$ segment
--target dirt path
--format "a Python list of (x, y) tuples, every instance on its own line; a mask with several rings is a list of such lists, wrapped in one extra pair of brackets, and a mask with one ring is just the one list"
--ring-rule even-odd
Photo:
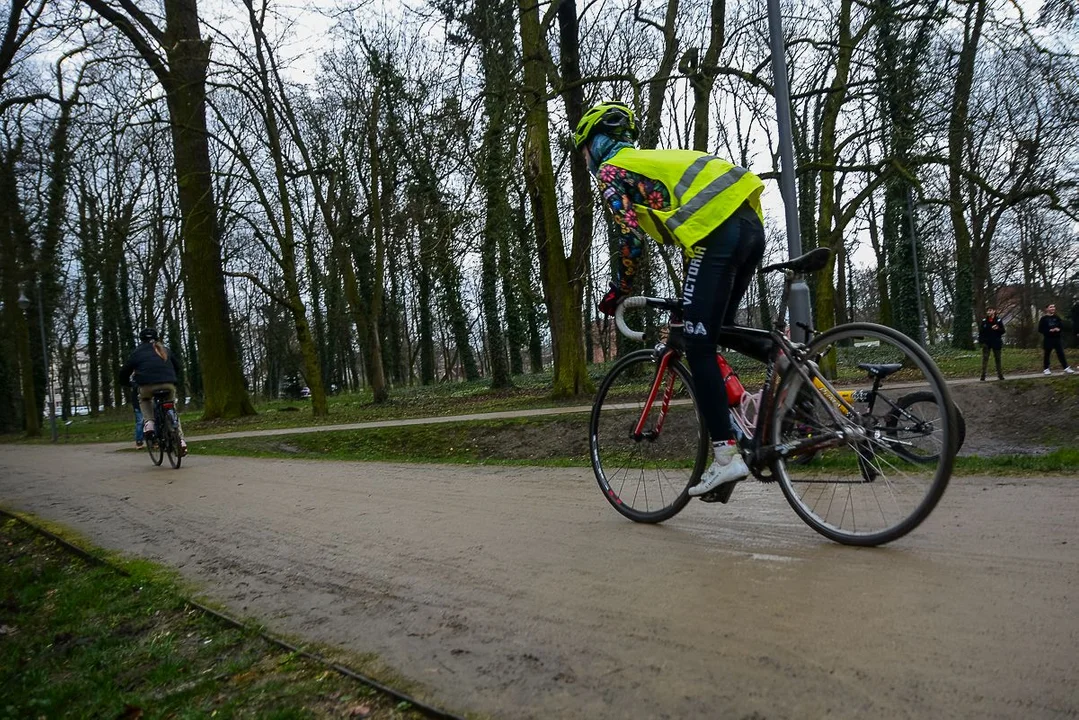
[(746, 483), (728, 507), (694, 504), (666, 526), (645, 528), (624, 520), (605, 505), (588, 470), (414, 466), (190, 457), (180, 472), (152, 468), (142, 454), (115, 455), (98, 446), (53, 448), (0, 446), (0, 502), (70, 526), (105, 547), (150, 557), (175, 567), (236, 612), (265, 619), (272, 628), (380, 656), (446, 705), (507, 718), (873, 717), (1074, 718), (1079, 712), (1079, 620), (1075, 600), (1079, 569), (1079, 483), (1075, 478), (1001, 479), (956, 479), (935, 513), (916, 533), (887, 550), (854, 550), (828, 543), (799, 522), (775, 488)]

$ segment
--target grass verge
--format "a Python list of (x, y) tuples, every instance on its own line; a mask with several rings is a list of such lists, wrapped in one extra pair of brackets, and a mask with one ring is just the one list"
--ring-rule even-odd
[(347, 718), (422, 718), (409, 706), (301, 656), (278, 649), (250, 630), (236, 629), (187, 605), (174, 581), (146, 562), (124, 563), (129, 577), (77, 557), (15, 520), (0, 518), (0, 635), (0, 718), (67, 717), (151, 718), (156, 717)]
[[(193, 455), (219, 455), (273, 458), (468, 464), (533, 465), (561, 467), (590, 467), (586, 422), (583, 416), (553, 416), (536, 418), (429, 425), (404, 426), (356, 431), (344, 431), (207, 441), (192, 444)], [(1062, 448), (1051, 453), (1036, 455), (1004, 455), (989, 457), (958, 457), (955, 466), (955, 474), (996, 474), (1079, 473), (1079, 448)]]
[[(312, 417), (307, 400), (264, 400), (256, 403), (257, 416), (204, 422), (193, 408), (183, 412), (185, 432), (192, 435), (239, 431), (354, 423), (372, 421), (479, 413), (590, 404), (591, 396), (557, 399), (550, 396), (551, 373), (515, 375), (513, 389), (492, 391), (488, 381), (450, 382), (429, 386), (394, 387), (388, 402), (376, 405), (368, 392), (328, 397), (329, 417)], [(107, 408), (98, 418), (74, 417), (69, 423), (58, 420), (60, 442), (113, 442), (133, 439), (134, 421), (131, 407)], [(941, 346), (929, 349), (946, 378), (978, 377), (981, 366), (981, 350), (961, 350)], [(1004, 372), (1008, 375), (1040, 371), (1041, 367), (1041, 350), (1006, 348), (1003, 353)], [(728, 352), (726, 356), (747, 387), (759, 387), (765, 381), (762, 366), (754, 360)], [(852, 368), (859, 360), (876, 361), (875, 347), (845, 350)], [(588, 371), (593, 384), (598, 385), (612, 365), (612, 361), (589, 366)], [(0, 436), (0, 442), (49, 442), (48, 422), (41, 438), (29, 440), (20, 435)]]

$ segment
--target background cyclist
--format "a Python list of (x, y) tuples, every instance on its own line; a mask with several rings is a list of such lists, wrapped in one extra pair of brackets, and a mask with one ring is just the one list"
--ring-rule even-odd
[[(176, 384), (181, 371), (177, 356), (159, 342), (157, 330), (148, 327), (140, 333), (141, 344), (135, 349), (121, 370), (119, 375), (125, 380), (134, 374), (134, 382), (139, 386), (139, 402), (144, 419), (144, 431), (147, 442), (154, 442), (151, 434), (155, 432), (152, 399), (156, 390), (169, 390), (168, 400), (175, 402), (177, 395)], [(177, 416), (177, 428), (180, 438), (179, 455), (186, 455), (187, 448)]]
[(714, 461), (688, 493), (697, 496), (716, 491), (715, 498), (726, 503), (735, 484), (750, 474), (734, 443), (730, 425), (728, 403), (716, 357), (716, 335), (720, 326), (734, 323), (735, 314), (766, 248), (760, 199), (764, 183), (751, 172), (717, 157), (690, 150), (641, 150), (633, 147), (638, 133), (632, 110), (621, 102), (604, 101), (586, 111), (574, 132), (574, 144), (584, 155), (614, 222), (620, 241), (614, 281), (598, 309), (612, 316), (620, 302), (631, 293), (646, 237), (681, 247), (687, 260), (683, 293), (685, 354), (690, 366), (713, 446)]

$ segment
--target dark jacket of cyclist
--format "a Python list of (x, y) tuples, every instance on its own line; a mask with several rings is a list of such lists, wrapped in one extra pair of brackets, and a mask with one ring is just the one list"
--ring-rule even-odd
[(765, 250), (761, 203), (762, 181), (750, 171), (707, 153), (684, 150), (639, 150), (634, 147), (637, 131), (633, 113), (626, 104), (604, 101), (585, 112), (574, 133), (575, 146), (583, 153), (613, 219), (620, 243), (615, 282), (598, 307), (611, 316), (623, 298), (630, 294), (646, 237), (681, 248), (687, 260), (683, 293), (685, 351), (714, 448), (714, 461), (688, 494), (699, 496), (729, 485), (716, 497), (725, 503), (734, 484), (748, 476), (748, 470), (732, 438), (728, 404), (716, 358), (716, 337), (720, 326), (734, 324), (735, 314)]
[(121, 377), (126, 379), (133, 375), (134, 383), (139, 386), (169, 383), (175, 385), (178, 381), (179, 375), (181, 371), (178, 359), (175, 354), (162, 346), (165, 356), (164, 360), (154, 347), (161, 344), (150, 340), (145, 340), (134, 350), (121, 370)]
[[(158, 334), (155, 329), (147, 328), (140, 335), (141, 344), (134, 350), (121, 370), (119, 375), (125, 380), (132, 376), (139, 389), (139, 402), (144, 420), (144, 433), (149, 434), (155, 431), (152, 399), (155, 391), (162, 390), (169, 390), (168, 401), (175, 402), (177, 391), (176, 386), (181, 370), (178, 357), (158, 341)], [(181, 453), (186, 453), (186, 444), (183, 439), (183, 434), (177, 420), (181, 441)]]

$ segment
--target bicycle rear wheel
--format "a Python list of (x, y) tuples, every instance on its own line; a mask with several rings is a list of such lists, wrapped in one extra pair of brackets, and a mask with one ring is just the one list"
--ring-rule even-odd
[[(941, 425), (941, 412), (932, 393), (925, 391), (916, 391), (902, 396), (896, 402), (894, 408), (888, 413), (886, 423), (887, 429), (886, 436), (894, 441), (896, 452), (912, 462), (938, 462), (945, 440)], [(961, 448), (965, 439), (965, 419), (957, 405), (955, 411), (957, 439), (956, 444), (956, 452)]]
[(809, 357), (819, 365), (821, 374), (836, 388), (865, 382), (867, 362), (875, 365), (898, 364), (901, 369), (889, 373), (885, 384), (906, 386), (931, 398), (938, 408), (945, 408), (935, 423), (940, 441), (939, 458), (931, 463), (913, 459), (908, 440), (899, 441), (888, 433), (889, 404), (879, 402), (871, 415), (864, 406), (847, 406), (806, 385), (793, 369), (783, 378), (777, 398), (777, 421), (773, 423), (772, 440), (778, 446), (812, 437), (828, 439), (810, 451), (816, 453), (816, 462), (804, 466), (794, 463), (795, 455), (777, 458), (774, 469), (782, 491), (796, 513), (820, 534), (843, 544), (874, 546), (896, 540), (917, 527), (936, 506), (950, 479), (956, 448), (955, 411), (948, 389), (934, 362), (918, 345), (894, 329), (866, 323), (854, 323), (834, 328), (818, 337), (810, 346)]
[(151, 460), (155, 466), (160, 466), (164, 458), (164, 451), (160, 436), (161, 426), (159, 422), (155, 422), (155, 426), (154, 433), (144, 436), (145, 444)]
[(593, 469), (604, 496), (619, 513), (636, 522), (657, 523), (668, 519), (682, 510), (689, 501), (688, 488), (699, 480), (710, 458), (710, 444), (705, 424), (698, 408), (688, 371), (680, 361), (671, 356), (655, 383), (663, 362), (651, 349), (637, 350), (619, 360), (601, 383), (593, 408), (590, 424), (590, 444)]
[(165, 452), (173, 469), (179, 469), (183, 457), (179, 453), (179, 440), (178, 436), (174, 430), (170, 430), (165, 450)]
[(173, 417), (168, 410), (165, 414), (165, 431), (164, 435), (165, 443), (165, 451), (168, 457), (170, 464), (173, 469), (179, 469), (182, 459), (180, 452), (180, 445), (179, 434)]

